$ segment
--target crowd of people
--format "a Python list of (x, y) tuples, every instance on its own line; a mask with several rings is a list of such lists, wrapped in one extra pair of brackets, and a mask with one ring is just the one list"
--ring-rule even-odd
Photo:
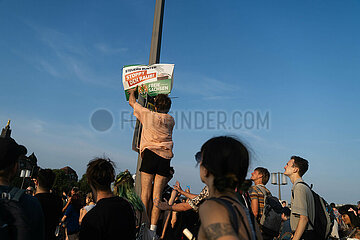
[[(184, 191), (178, 181), (172, 188), (169, 183), (176, 171), (169, 165), (173, 154), (172, 132), (175, 120), (168, 114), (172, 101), (165, 95), (159, 94), (154, 101), (155, 111), (151, 111), (136, 102), (135, 89), (129, 91), (129, 105), (134, 108), (134, 115), (142, 122), (143, 127), (139, 152), (142, 158), (141, 169), (141, 196), (137, 195), (134, 188), (134, 179), (128, 170), (116, 175), (114, 163), (105, 157), (92, 159), (87, 166), (86, 173), (88, 184), (92, 191), (88, 193), (80, 193), (77, 187), (73, 187), (69, 195), (58, 196), (52, 190), (55, 178), (54, 171), (42, 168), (34, 179), (35, 189), (23, 190), (10, 186), (11, 181), (18, 172), (18, 159), (27, 153), (26, 148), (10, 138), (0, 138), (0, 239), (28, 239), (41, 240), (64, 239), (68, 240), (133, 239), (216, 239), (223, 240), (250, 239), (279, 240), (360, 239), (360, 205), (344, 205), (337, 208), (333, 202), (328, 206), (303, 180), (304, 174), (308, 171), (309, 162), (300, 156), (291, 156), (284, 168), (284, 173), (293, 184), (290, 204), (280, 201), (266, 188), (270, 175), (266, 167), (258, 167), (253, 170), (250, 179), (245, 179), (248, 174), (250, 161), (249, 149), (235, 137), (221, 136), (212, 138), (205, 142), (195, 156), (201, 180), (205, 185), (204, 189), (198, 194), (191, 193), (188, 185)], [(319, 212), (328, 217), (324, 229), (319, 227)], [(319, 209), (319, 202), (323, 208)]]
[[(69, 195), (63, 198), (50, 191), (56, 177), (51, 169), (41, 169), (34, 180), (35, 192), (22, 190), (11, 187), (9, 183), (16, 173), (18, 157), (26, 153), (25, 147), (19, 145), (12, 139), (0, 139), (1, 162), (0, 167), (0, 191), (3, 199), (7, 199), (8, 208), (12, 207), (10, 199), (14, 199), (20, 194), (16, 202), (23, 211), (15, 216), (24, 218), (16, 223), (16, 238), (9, 239), (135, 239), (140, 232), (152, 238), (160, 236), (164, 239), (184, 239), (184, 229), (199, 239), (270, 239), (318, 239), (313, 224), (315, 220), (315, 204), (311, 190), (302, 179), (308, 168), (308, 161), (298, 156), (292, 156), (285, 166), (285, 173), (293, 184), (291, 202), (288, 207), (285, 201), (281, 207), (281, 217), (278, 231), (272, 232), (266, 228), (261, 220), (265, 212), (267, 201), (271, 193), (266, 187), (270, 173), (265, 167), (257, 167), (251, 174), (251, 183), (246, 179), (249, 163), (249, 154), (245, 146), (235, 138), (223, 136), (210, 139), (205, 143), (195, 157), (200, 169), (200, 177), (206, 186), (200, 194), (191, 194), (189, 189), (183, 190), (178, 182), (172, 187), (167, 185), (173, 176), (174, 168), (169, 169), (161, 197), (167, 201), (150, 201), (151, 205), (159, 210), (159, 227), (155, 230), (150, 229), (151, 222), (144, 203), (135, 192), (133, 176), (127, 170), (116, 175), (112, 160), (97, 158), (90, 161), (86, 173), (92, 191), (83, 196), (76, 187), (72, 188)], [(335, 217), (334, 226), (328, 239), (360, 239), (360, 201), (357, 206), (345, 205), (336, 208), (335, 203), (330, 204)], [(7, 221), (5, 203), (1, 202), (1, 221)], [(0, 233), (12, 236), (14, 228), (7, 229), (2, 226)], [(167, 211), (172, 211), (166, 225)]]

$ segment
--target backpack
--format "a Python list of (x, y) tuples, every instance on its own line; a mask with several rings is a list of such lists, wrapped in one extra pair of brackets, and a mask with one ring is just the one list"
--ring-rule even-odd
[(29, 223), (26, 217), (22, 208), (19, 203), (19, 200), (25, 192), (25, 190), (13, 187), (9, 192), (3, 192), (0, 197), (0, 239), (5, 240), (24, 240), (29, 239), (30, 233), (30, 228)]
[(311, 190), (314, 199), (315, 209), (315, 218), (314, 223), (312, 223), (309, 218), (309, 223), (314, 230), (316, 235), (317, 235), (317, 239), (322, 240), (328, 239), (331, 233), (334, 224), (335, 218), (335, 216), (333, 210), (327, 202), (320, 196), (315, 192), (304, 182), (298, 182), (305, 185)]
[(222, 205), (227, 209), (232, 227), (233, 228), (235, 233), (238, 234), (239, 232), (239, 220), (236, 213), (237, 212), (241, 219), (241, 220), (244, 224), (247, 236), (249, 236), (251, 240), (261, 239), (261, 236), (260, 232), (257, 228), (255, 219), (253, 214), (252, 213), (248, 211), (248, 209), (238, 202), (239, 203), (242, 210), (240, 210), (230, 201), (224, 198), (226, 198), (234, 200), (232, 198), (225, 196), (224, 197), (218, 198), (210, 198), (206, 200), (213, 200)]
[(262, 231), (272, 236), (278, 236), (280, 229), (282, 220), (281, 218), (282, 210), (282, 206), (278, 198), (269, 194), (267, 194), (265, 190), (261, 187), (259, 186), (255, 186), (263, 193), (264, 197), (264, 206), (261, 218), (260, 219), (260, 223)]

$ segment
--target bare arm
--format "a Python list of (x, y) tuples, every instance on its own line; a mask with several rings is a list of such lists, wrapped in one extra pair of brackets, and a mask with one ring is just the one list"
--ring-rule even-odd
[(170, 206), (167, 202), (160, 202), (155, 206), (162, 210), (170, 210), (179, 212), (186, 211), (192, 209), (190, 205), (189, 204), (185, 202), (186, 203), (181, 203)]
[(181, 191), (180, 193), (186, 197), (192, 199), (196, 197), (197, 195), (198, 197), (198, 195), (186, 192), (187, 191)]
[(133, 109), (134, 107), (135, 102), (136, 104), (135, 91), (137, 91), (137, 87), (132, 89), (127, 90), (129, 94), (129, 104)]
[(173, 205), (171, 208), (173, 211), (181, 212), (179, 211), (186, 211), (192, 209), (190, 205), (189, 204), (185, 202), (186, 203), (181, 203)]
[(295, 232), (294, 235), (293, 240), (299, 240), (303, 234), (306, 228), (308, 221), (308, 217), (303, 215), (300, 215), (300, 219)]
[(85, 215), (87, 212), (85, 209), (86, 208), (82, 208), (80, 211), (79, 224), (81, 225), (82, 220)]
[(67, 202), (66, 204), (62, 210), (62, 212), (65, 212), (71, 201), (71, 197), (70, 197)]
[(177, 220), (177, 212), (175, 211), (172, 212), (171, 222), (171, 226), (173, 229), (175, 225)]
[(186, 197), (191, 199), (199, 195), (188, 193), (190, 192), (183, 191), (181, 187), (179, 182), (177, 181), (176, 180), (176, 184), (173, 186), (176, 191), (178, 191), (178, 192)]
[(253, 213), (255, 217), (256, 219), (258, 215), (258, 209), (259, 211), (258, 206), (258, 199), (256, 198), (254, 199), (252, 199), (251, 202), (251, 208)]
[[(169, 222), (170, 218), (171, 211), (166, 213), (165, 214), (166, 217), (163, 219), (166, 219), (164, 224), (162, 234), (160, 238), (161, 239), (163, 239), (165, 235), (166, 230)], [(173, 205), (176, 198), (178, 194), (178, 193), (174, 188), (171, 193), (171, 196), (168, 203), (169, 205)]]

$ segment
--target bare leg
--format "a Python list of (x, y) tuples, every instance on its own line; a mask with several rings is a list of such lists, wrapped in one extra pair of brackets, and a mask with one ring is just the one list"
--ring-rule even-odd
[(152, 183), (153, 183), (154, 175), (143, 172), (141, 172), (141, 199), (146, 209), (146, 211), (149, 217), (150, 217), (151, 209), (149, 205), (149, 203), (153, 188)]
[(153, 206), (151, 214), (151, 225), (157, 225), (157, 223), (160, 213), (161, 210), (158, 208), (156, 206), (161, 199), (162, 192), (168, 180), (168, 178), (157, 174), (155, 176), (153, 192)]
[(65, 240), (69, 240), (67, 232), (67, 228), (65, 228)]

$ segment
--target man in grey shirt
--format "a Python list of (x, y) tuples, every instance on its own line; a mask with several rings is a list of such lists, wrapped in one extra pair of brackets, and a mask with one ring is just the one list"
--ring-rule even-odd
[(300, 157), (296, 156), (292, 156), (285, 167), (285, 170), (284, 174), (289, 177), (291, 182), (293, 183), (291, 201), (291, 209), (290, 222), (291, 228), (294, 233), (293, 240), (297, 240), (301, 239), (308, 240), (316, 239), (315, 232), (312, 226), (310, 226), (314, 223), (315, 215), (315, 208), (314, 199), (312, 193), (310, 189), (307, 185), (300, 183), (305, 181), (303, 181), (302, 177), (308, 169), (308, 161)]

